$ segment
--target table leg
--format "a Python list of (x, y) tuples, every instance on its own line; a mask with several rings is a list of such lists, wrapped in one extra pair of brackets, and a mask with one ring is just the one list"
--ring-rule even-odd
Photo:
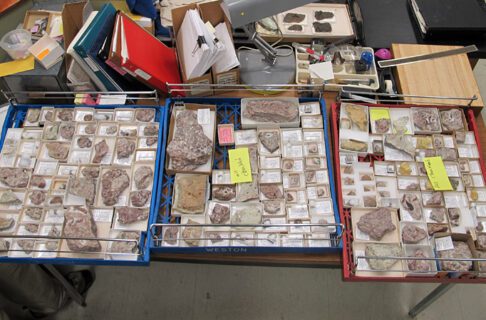
[(414, 318), (420, 313), (423, 311), (440, 297), (454, 286), (454, 283), (445, 283), (441, 284), (430, 293), (424, 298), (415, 306), (409, 311), (408, 315), (413, 318)]
[(68, 282), (66, 278), (52, 265), (43, 265), (48, 272), (51, 273), (52, 276), (57, 279), (66, 290), (68, 296), (73, 299), (76, 303), (84, 307), (86, 306), (86, 302), (84, 297), (72, 286), (70, 282)]

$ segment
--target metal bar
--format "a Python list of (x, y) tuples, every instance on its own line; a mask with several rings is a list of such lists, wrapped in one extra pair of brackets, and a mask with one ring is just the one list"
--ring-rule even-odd
[(389, 97), (399, 97), (416, 98), (433, 99), (454, 100), (458, 100), (473, 101), (478, 100), (478, 98), (475, 94), (471, 97), (455, 97), (435, 96), (419, 95), (401, 94), (377, 93), (373, 92), (367, 93), (362, 91), (350, 90), (341, 89), (340, 94), (340, 95), (348, 93), (351, 94), (364, 94), (382, 97), (380, 96)]
[(32, 236), (24, 235), (0, 235), (0, 239), (4, 238), (9, 239), (30, 239), (53, 240), (83, 240), (87, 241), (88, 240), (98, 241), (115, 242), (134, 242), (137, 246), (138, 248), (139, 242), (137, 239), (131, 239), (109, 238), (98, 238), (94, 237), (87, 238), (89, 237), (58, 237), (38, 235), (30, 235)]
[(425, 297), (416, 305), (410, 310), (408, 314), (411, 318), (415, 318), (417, 316), (429, 306), (444, 294), (452, 288), (454, 287), (454, 283), (442, 283), (437, 287), (430, 293)]
[(63, 287), (65, 288), (68, 295), (70, 297), (78, 304), (83, 307), (85, 307), (86, 303), (85, 299), (67, 280), (54, 266), (50, 265), (43, 265), (50, 274), (60, 282)]
[(376, 256), (372, 257), (366, 256), (357, 256), (356, 259), (365, 259), (386, 260), (420, 260), (441, 261), (459, 261), (476, 262), (474, 261), (482, 262), (486, 262), (486, 258), (446, 258), (424, 257), (407, 257), (385, 256)]
[(392, 67), (400, 65), (415, 63), (427, 60), (430, 60), (450, 56), (460, 54), (465, 54), (477, 51), (479, 49), (475, 45), (471, 45), (465, 47), (437, 52), (426, 54), (412, 56), (393, 59), (381, 61), (377, 61), (380, 68)]

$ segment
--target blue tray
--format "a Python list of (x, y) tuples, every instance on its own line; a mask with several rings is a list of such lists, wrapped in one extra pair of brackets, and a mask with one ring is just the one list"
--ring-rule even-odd
[[(153, 189), (156, 195), (158, 191), (159, 180), (161, 181), (165, 157), (165, 148), (167, 117), (167, 110), (165, 107), (153, 106), (129, 105), (110, 105), (102, 106), (76, 105), (43, 105), (37, 104), (21, 105), (18, 104), (14, 105), (10, 105), (6, 115), (2, 130), (0, 141), (0, 150), (2, 149), (8, 128), (17, 128), (22, 127), (28, 108), (40, 108), (44, 106), (59, 108), (68, 108), (85, 107), (99, 109), (134, 108), (150, 108), (155, 110), (155, 121), (159, 123), (158, 147), (155, 164)], [(148, 265), (150, 260), (149, 239), (147, 232), (142, 232), (139, 242), (139, 251), (140, 255), (138, 259), (133, 261), (96, 259), (90, 258), (46, 258), (0, 257), (0, 262), (19, 263), (53, 264), (72, 265), (108, 265), (131, 266), (139, 266)], [(151, 202), (148, 222), (153, 221), (157, 215), (159, 204), (159, 198), (153, 195)]]
[[(331, 242), (331, 247), (258, 247), (228, 246), (220, 247), (216, 246), (206, 247), (165, 247), (161, 245), (160, 227), (155, 225), (150, 228), (150, 251), (156, 253), (260, 253), (313, 253), (340, 252), (342, 248), (342, 240), (336, 236), (341, 234), (343, 230), (338, 226)], [(240, 109), (241, 99), (237, 98), (179, 98), (177, 99), (167, 99), (165, 108), (168, 114), (171, 110), (171, 106), (173, 102), (181, 101), (185, 103), (211, 104), (217, 106), (217, 124), (229, 123), (234, 124), (236, 130), (241, 128), (241, 124)], [(172, 203), (172, 198), (174, 179), (174, 175), (168, 175), (164, 170), (163, 175), (160, 179), (158, 194), (158, 200), (159, 214), (151, 217), (150, 224), (167, 223), (171, 222), (170, 212)], [(300, 98), (300, 102), (311, 102), (319, 101), (321, 106), (321, 111), (323, 118), (326, 154), (331, 196), (336, 224), (341, 223), (337, 203), (333, 175), (331, 149), (329, 144), (327, 116), (325, 102), (323, 99), (309, 98)], [(219, 146), (216, 141), (213, 168), (226, 168), (228, 161), (228, 154), (227, 150), (234, 148), (234, 146), (226, 147)], [(168, 124), (165, 127), (164, 137), (167, 137)], [(167, 141), (164, 140), (163, 146), (165, 151)], [(158, 240), (154, 238), (159, 236)]]

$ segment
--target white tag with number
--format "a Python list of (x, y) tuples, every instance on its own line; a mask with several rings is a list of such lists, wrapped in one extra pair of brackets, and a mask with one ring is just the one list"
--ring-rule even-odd
[(436, 250), (439, 251), (451, 250), (454, 249), (453, 241), (452, 240), (451, 236), (446, 236), (448, 237), (438, 238), (435, 240), (436, 246)]

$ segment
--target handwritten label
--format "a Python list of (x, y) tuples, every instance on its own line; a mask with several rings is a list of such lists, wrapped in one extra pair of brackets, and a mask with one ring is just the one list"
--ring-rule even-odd
[(229, 155), (230, 168), (231, 180), (232, 183), (239, 183), (252, 182), (251, 165), (250, 166), (249, 152), (248, 148), (239, 148), (228, 151)]
[(210, 109), (198, 109), (197, 112), (197, 116), (198, 124), (202, 125), (206, 125), (210, 124)]
[(442, 251), (455, 249), (454, 248), (453, 242), (451, 236), (446, 236), (448, 237), (438, 238), (435, 240), (436, 248), (437, 251)]
[(424, 165), (428, 176), (434, 190), (439, 191), (449, 191), (453, 190), (452, 186), (448, 177), (447, 172), (441, 157), (425, 157), (424, 160)]
[(218, 136), (219, 144), (222, 145), (227, 145), (234, 144), (234, 130), (232, 125), (218, 125)]

